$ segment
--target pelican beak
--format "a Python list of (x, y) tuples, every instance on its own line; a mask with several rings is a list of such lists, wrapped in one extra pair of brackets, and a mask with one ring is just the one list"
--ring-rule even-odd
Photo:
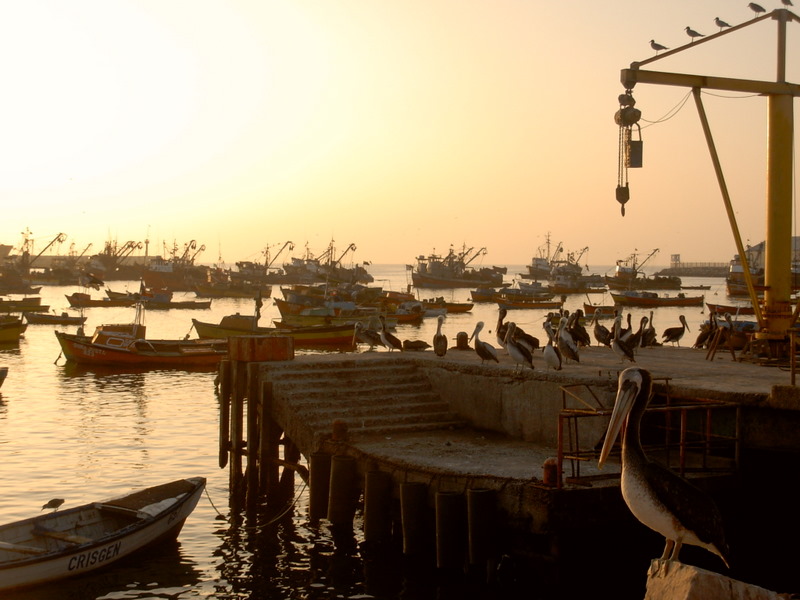
[(625, 371), (620, 377), (619, 388), (616, 397), (614, 406), (605, 438), (598, 462), (598, 468), (602, 468), (605, 463), (625, 421), (633, 406), (635, 400), (639, 392), (639, 387), (638, 382), (628, 379), (624, 379)]

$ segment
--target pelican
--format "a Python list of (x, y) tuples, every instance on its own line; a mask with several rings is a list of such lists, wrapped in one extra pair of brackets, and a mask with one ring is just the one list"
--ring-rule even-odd
[(516, 323), (510, 322), (508, 325), (505, 342), (506, 350), (511, 357), (521, 370), (527, 365), (534, 370), (531, 351), (517, 339), (515, 339)]
[(632, 349), (639, 347), (641, 345), (641, 341), (644, 335), (645, 328), (648, 321), (648, 319), (646, 316), (642, 316), (640, 320), (640, 324), (638, 330), (630, 336), (626, 340)]
[(662, 339), (663, 343), (669, 343), (667, 342), (676, 343), (680, 347), (680, 340), (684, 334), (689, 328), (684, 315), (680, 315), (679, 318), (682, 324), (680, 327), (667, 328), (662, 334)]
[(691, 39), (692, 43), (696, 37), (704, 37), (704, 34), (702, 34), (692, 29), (688, 26), (685, 29), (685, 30), (687, 34)]
[(382, 314), (380, 317), (381, 324), (381, 328), (379, 333), (382, 344), (391, 351), (395, 349), (403, 350), (402, 342), (395, 336), (386, 330), (385, 322), (385, 318)]
[(634, 354), (631, 343), (630, 345), (627, 340), (622, 338), (620, 334), (621, 328), (621, 321), (622, 317), (619, 315), (614, 319), (613, 333), (610, 346), (616, 355), (620, 357), (620, 363), (627, 359), (631, 362), (635, 362)]
[(556, 345), (561, 353), (563, 359), (567, 361), (572, 360), (576, 362), (580, 362), (578, 348), (570, 334), (566, 329), (567, 318), (562, 316), (559, 323), (556, 335)]
[(503, 321), (507, 314), (507, 309), (500, 307), (497, 324), (495, 330), (496, 339), (499, 346), (505, 348), (506, 342), (505, 342), (508, 324), (503, 322)]
[(720, 32), (723, 28), (727, 28), (731, 27), (729, 24), (722, 20), (718, 17), (715, 17), (714, 21), (716, 25), (720, 28)]
[(402, 349), (405, 351), (423, 351), (432, 346), (424, 340), (402, 340)]
[(50, 509), (57, 510), (66, 500), (59, 498), (55, 498), (50, 500), (45, 504), (43, 505), (41, 510)]
[(373, 350), (376, 345), (380, 345), (383, 343), (378, 332), (371, 329), (365, 328), (362, 322), (358, 321), (354, 325), (353, 346), (358, 341), (369, 345), (369, 351)]
[(448, 343), (447, 338), (441, 331), (444, 319), (444, 315), (439, 315), (437, 318), (437, 331), (433, 338), (433, 347), (436, 355), (442, 357), (447, 353)]
[(515, 341), (528, 349), (531, 354), (540, 347), (539, 339), (526, 332), (516, 325), (513, 337)]
[(748, 7), (755, 13), (756, 17), (761, 13), (765, 13), (766, 12), (765, 8), (764, 8), (758, 4), (752, 2), (748, 4)]
[(660, 345), (657, 340), (657, 334), (653, 324), (653, 312), (651, 309), (650, 313), (647, 326), (644, 330), (641, 338), (640, 347), (656, 346)]
[(479, 339), (479, 334), (484, 326), (484, 321), (479, 321), (470, 337), (470, 341), (474, 340), (474, 347), (476, 352), (481, 359), (481, 364), (484, 364), (486, 360), (497, 362), (499, 364), (497, 353), (497, 349), (490, 344)]
[(582, 309), (576, 309), (568, 320), (567, 327), (568, 330), (577, 345), (582, 346), (591, 346), (591, 338), (585, 328), (580, 322), (584, 315)]
[(600, 345), (609, 346), (611, 341), (612, 333), (608, 328), (601, 324), (599, 320), (601, 312), (600, 309), (596, 309), (593, 318), (593, 334), (596, 340)]
[(562, 359), (561, 354), (557, 347), (553, 343), (553, 339), (555, 335), (552, 329), (552, 325), (548, 319), (543, 326), (548, 336), (548, 340), (543, 350), (543, 357), (548, 369), (561, 370)]
[(650, 41), (650, 45), (652, 49), (656, 51), (656, 55), (659, 51), (664, 50), (668, 50), (669, 48), (658, 43), (651, 39)]
[(604, 464), (627, 417), (627, 422), (622, 438), (621, 473), (621, 490), (624, 500), (635, 517), (643, 524), (665, 537), (666, 543), (661, 560), (678, 561), (682, 544), (699, 546), (719, 556), (728, 567), (728, 548), (725, 538), (721, 514), (712, 499), (704, 492), (663, 465), (649, 460), (643, 450), (640, 439), (640, 424), (652, 391), (652, 378), (647, 370), (630, 366), (620, 374), (614, 407), (598, 463), (600, 469)]

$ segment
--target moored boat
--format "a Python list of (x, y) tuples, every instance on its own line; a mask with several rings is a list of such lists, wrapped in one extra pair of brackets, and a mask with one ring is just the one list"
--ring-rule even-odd
[(113, 299), (108, 297), (102, 298), (93, 298), (87, 293), (81, 292), (65, 295), (71, 307), (76, 308), (103, 307), (127, 307), (134, 306), (138, 300), (132, 297), (115, 298)]
[(710, 312), (715, 312), (721, 314), (728, 313), (733, 316), (737, 315), (752, 315), (756, 314), (752, 305), (725, 305), (709, 303), (707, 302), (706, 304)]
[(679, 293), (675, 296), (660, 296), (654, 292), (632, 290), (630, 291), (617, 293), (613, 292), (610, 293), (616, 305), (621, 306), (646, 307), (670, 307), (693, 306), (702, 306), (704, 301), (704, 296), (687, 296), (683, 293)]
[(650, 289), (665, 290), (681, 290), (682, 280), (675, 276), (648, 276), (641, 270), (645, 263), (660, 250), (655, 248), (643, 261), (639, 262), (637, 254), (632, 254), (627, 259), (617, 260), (613, 276), (605, 276), (605, 282), (610, 290), (646, 290)]
[(81, 325), (87, 320), (87, 316), (70, 315), (64, 311), (61, 314), (40, 312), (28, 312), (23, 316), (28, 324), (45, 324), (68, 325)]
[(563, 301), (545, 300), (526, 300), (522, 299), (518, 300), (503, 299), (497, 301), (499, 308), (508, 310), (523, 309), (544, 309), (548, 310), (559, 309), (563, 306)]
[(283, 323), (277, 327), (267, 327), (257, 326), (254, 316), (241, 315), (237, 314), (224, 316), (218, 324), (208, 323), (192, 319), (193, 326), (200, 339), (217, 338), (223, 338), (246, 335), (258, 335), (292, 337), (295, 347), (311, 347), (326, 346), (345, 347), (352, 346), (355, 329), (354, 322), (334, 325), (293, 326)]
[(487, 251), (485, 247), (476, 251), (472, 248), (464, 247), (461, 252), (455, 252), (452, 248), (446, 256), (431, 254), (427, 256), (418, 255), (416, 266), (412, 267), (412, 284), (418, 288), (432, 288), (493, 287), (502, 286), (505, 269), (498, 267), (483, 267), (479, 269), (469, 266), (478, 256), (484, 256)]
[(110, 565), (148, 546), (163, 543), (178, 536), (187, 517), (192, 513), (205, 487), (206, 479), (202, 477), (192, 477), (154, 486), (112, 499), (48, 513), (0, 526), (0, 591), (9, 591), (85, 574)]
[(611, 318), (615, 316), (617, 309), (615, 305), (596, 305), (584, 302), (583, 306), (584, 314), (590, 318), (597, 314), (598, 318)]
[(47, 312), (50, 307), (41, 303), (42, 298), (39, 296), (27, 296), (22, 298), (0, 298), (0, 312), (5, 313)]
[(470, 312), (474, 306), (474, 304), (470, 302), (447, 302), (441, 297), (437, 298), (421, 300), (422, 306), (425, 310), (440, 309), (444, 309), (446, 313), (463, 313)]
[(19, 343), (21, 337), (27, 327), (27, 323), (23, 322), (22, 318), (9, 315), (0, 315), (0, 344), (14, 344)]

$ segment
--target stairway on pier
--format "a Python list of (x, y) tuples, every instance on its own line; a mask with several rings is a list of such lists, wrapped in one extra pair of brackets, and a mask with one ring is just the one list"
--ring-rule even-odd
[(376, 434), (384, 435), (465, 427), (467, 422), (451, 411), (449, 405), (435, 392), (426, 376), (413, 362), (392, 356), (367, 361), (343, 360), (310, 365), (299, 362), (277, 363), (269, 368), (268, 377), (272, 382), (276, 414), (282, 427), (290, 430), (305, 429), (303, 438), (309, 435), (316, 439), (331, 434), (334, 423), (346, 427), (349, 437)]

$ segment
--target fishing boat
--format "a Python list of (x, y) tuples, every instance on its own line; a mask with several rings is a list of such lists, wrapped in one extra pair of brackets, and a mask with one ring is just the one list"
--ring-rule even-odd
[(212, 300), (174, 300), (172, 291), (166, 289), (154, 290), (142, 287), (138, 293), (134, 292), (118, 292), (107, 289), (106, 293), (110, 300), (127, 299), (131, 299), (143, 302), (148, 311), (154, 309), (161, 310), (174, 308), (181, 309), (210, 309)]
[(143, 308), (140, 302), (136, 307), (136, 315), (133, 323), (102, 325), (98, 326), (92, 336), (55, 332), (64, 356), (67, 360), (81, 364), (115, 366), (159, 368), (191, 368), (215, 366), (229, 355), (227, 339), (182, 339), (178, 340), (148, 339), (146, 335), (146, 327), (143, 323)]
[(50, 313), (29, 312), (24, 314), (25, 321), (29, 324), (45, 324), (68, 325), (81, 325), (87, 320), (86, 316), (69, 315), (66, 311), (59, 314), (54, 312)]
[(426, 311), (436, 309), (444, 309), (445, 313), (466, 313), (471, 311), (474, 306), (473, 302), (448, 302), (442, 297), (436, 297), (438, 298), (424, 299), (421, 302), (422, 306)]
[(21, 337), (27, 327), (27, 323), (23, 322), (22, 318), (9, 315), (0, 315), (0, 344), (14, 344), (19, 343)]
[(505, 299), (497, 300), (498, 308), (509, 310), (524, 309), (543, 309), (547, 310), (560, 309), (563, 305), (563, 301), (545, 300), (533, 300), (521, 299), (517, 300)]
[(561, 241), (557, 244), (555, 249), (551, 254), (550, 235), (549, 232), (546, 236), (544, 245), (538, 248), (537, 255), (533, 257), (530, 264), (526, 265), (527, 273), (519, 275), (524, 279), (541, 280), (545, 280), (549, 279), (552, 268), (552, 261), (554, 261), (562, 249)]
[(617, 306), (645, 307), (649, 308), (664, 307), (673, 307), (702, 306), (704, 301), (704, 296), (687, 296), (683, 293), (679, 293), (675, 296), (660, 296), (654, 292), (631, 290), (631, 291), (616, 293), (610, 292), (612, 298)]
[(412, 270), (412, 284), (418, 288), (432, 288), (493, 287), (501, 286), (506, 268), (496, 267), (483, 267), (479, 269), (469, 266), (476, 258), (487, 253), (486, 247), (476, 250), (465, 246), (461, 252), (456, 252), (451, 248), (449, 253), (445, 256), (433, 254), (426, 256), (418, 255), (416, 267), (406, 266)]
[(5, 367), (0, 367), (0, 387), (2, 387), (2, 385), (6, 378), (8, 373), (8, 367), (3, 366)]
[(656, 248), (642, 261), (638, 262), (638, 255), (633, 253), (627, 259), (617, 260), (613, 276), (605, 276), (605, 282), (610, 290), (646, 290), (650, 289), (663, 290), (681, 290), (682, 280), (675, 276), (647, 276), (641, 269), (653, 255), (660, 251)]
[(226, 283), (213, 283), (195, 284), (193, 290), (196, 296), (200, 298), (209, 298), (213, 299), (224, 298), (255, 298), (259, 293), (263, 299), (271, 297), (272, 285), (251, 285), (242, 283), (228, 282)]
[(710, 312), (714, 312), (721, 314), (729, 313), (733, 316), (737, 315), (752, 315), (756, 314), (752, 305), (726, 305), (707, 303), (706, 304)]
[(597, 314), (598, 318), (611, 318), (616, 315), (617, 309), (615, 305), (596, 305), (584, 302), (583, 309), (585, 315), (590, 318), (596, 314)]
[(0, 312), (7, 313), (22, 313), (48, 311), (51, 307), (41, 304), (42, 297), (38, 296), (28, 296), (21, 298), (0, 298)]
[(75, 292), (66, 296), (71, 307), (76, 308), (105, 307), (130, 307), (135, 305), (137, 301), (134, 297), (115, 298), (113, 299), (108, 297), (100, 298), (93, 298), (90, 294), (83, 292)]
[(192, 477), (158, 485), (100, 502), (95, 502), (64, 510), (56, 510), (30, 518), (0, 526), (0, 592), (6, 592), (20, 588), (43, 584), (89, 573), (109, 566), (139, 550), (177, 538), (187, 518), (195, 508), (206, 484), (206, 478)]
[(257, 321), (253, 316), (237, 314), (224, 316), (218, 324), (208, 323), (192, 319), (193, 326), (200, 339), (211, 339), (247, 335), (258, 335), (291, 337), (294, 341), (294, 346), (299, 348), (306, 347), (327, 346), (344, 347), (352, 346), (355, 329), (354, 323), (331, 325), (293, 326), (279, 321), (280, 326), (272, 327), (264, 327), (256, 325)]

